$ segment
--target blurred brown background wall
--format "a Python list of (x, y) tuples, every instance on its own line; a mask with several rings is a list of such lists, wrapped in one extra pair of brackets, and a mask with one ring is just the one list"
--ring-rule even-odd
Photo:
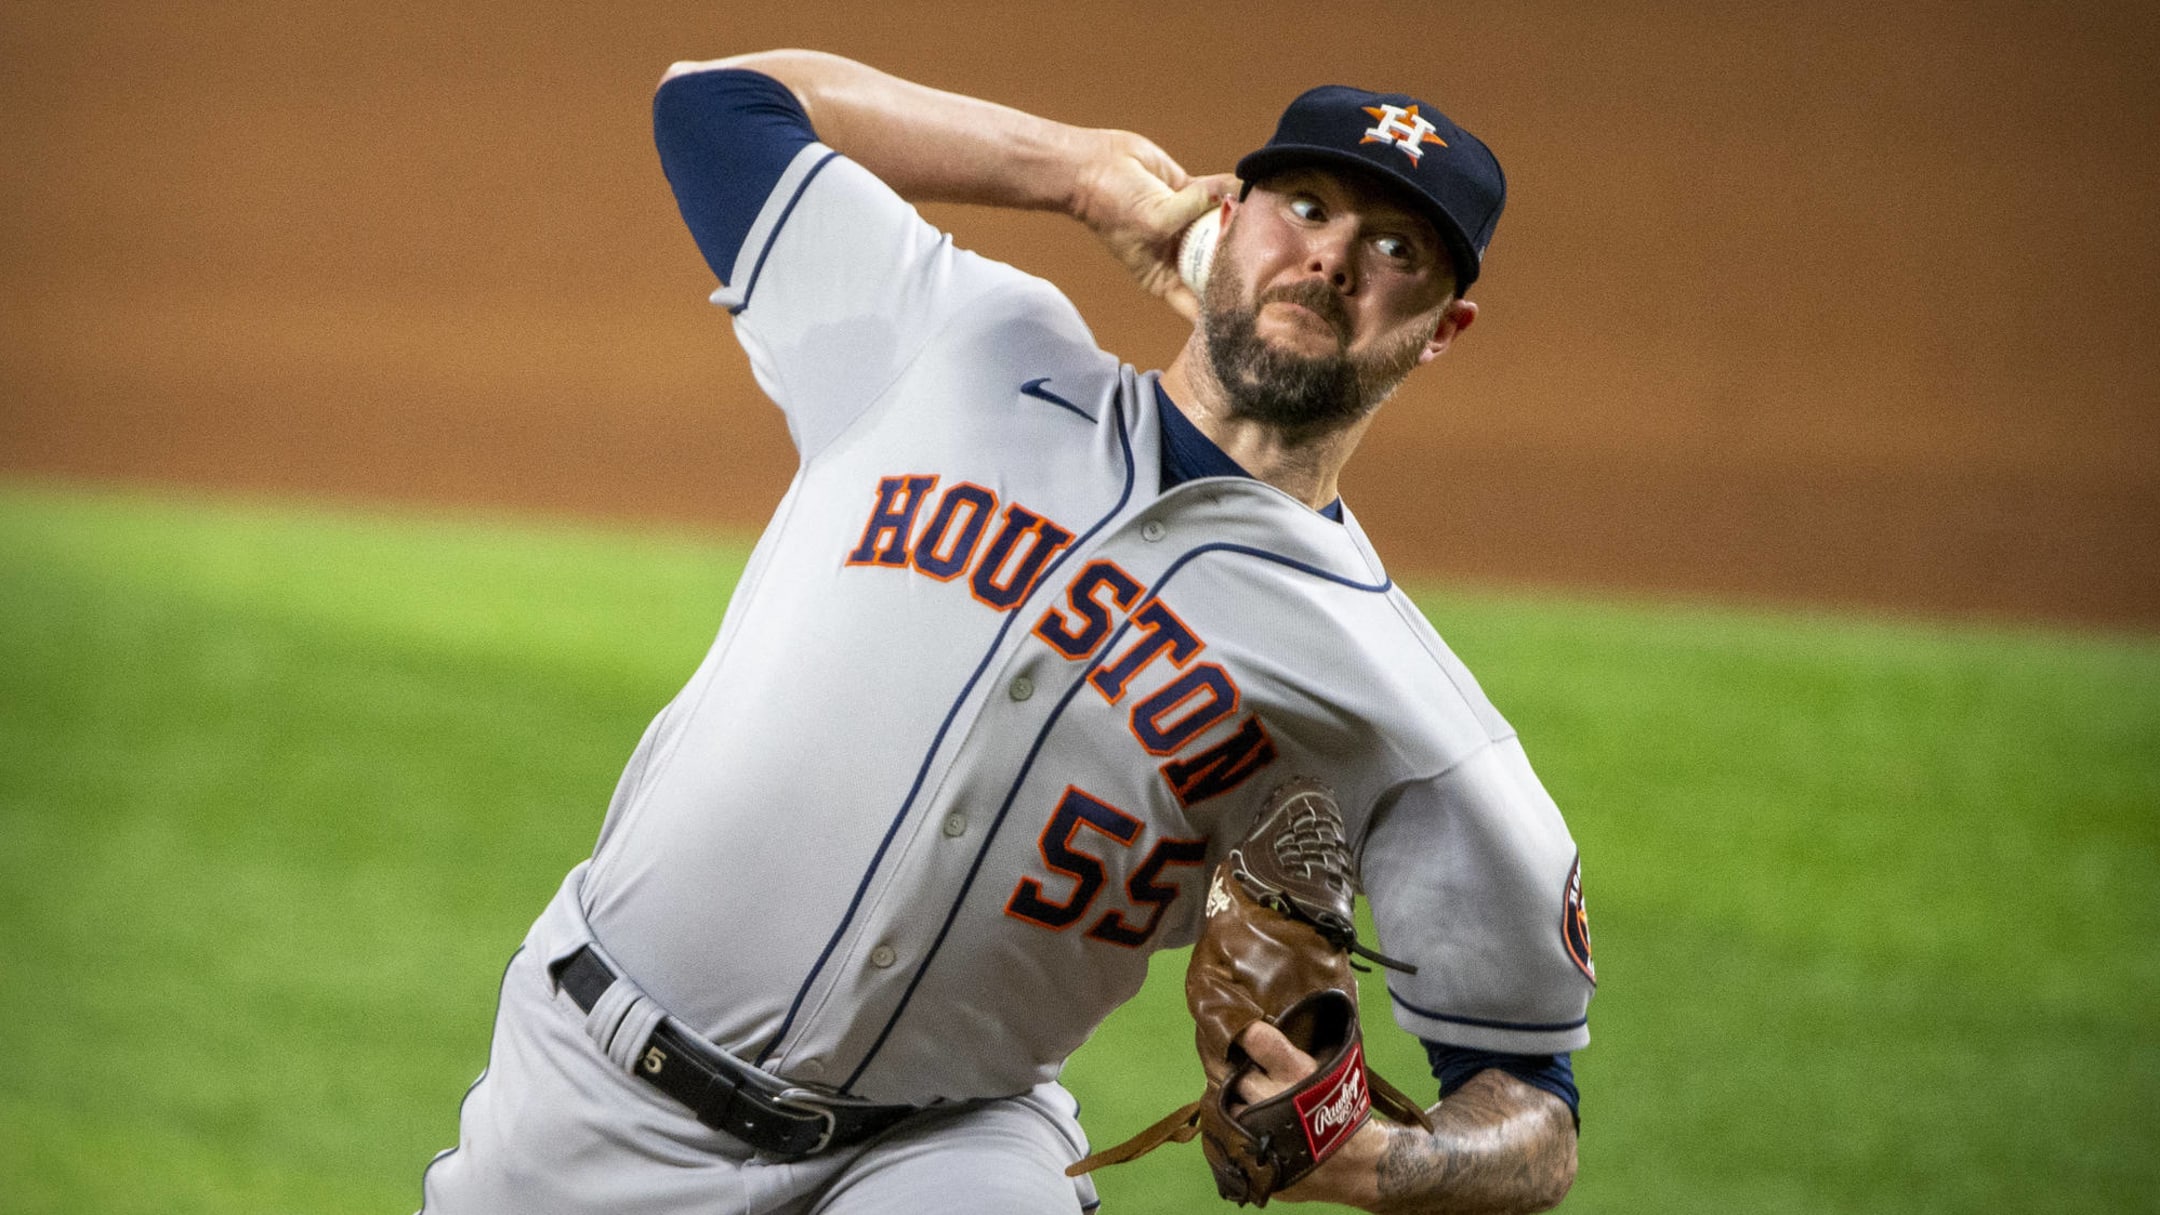
[[(1281, 105), (1306, 85), (1341, 79), (1430, 96), (1497, 148), (1512, 196), (1477, 296), (1485, 311), (1473, 336), (1390, 404), (1353, 468), (1348, 495), (1400, 574), (1981, 615), (2160, 625), (2160, 245), (2151, 228), (2160, 193), (2160, 11), (2151, 5), (1567, 3), (1172, 6), (1099, 0), (1058, 6), (832, 3), (794, 7), (644, 2), (484, 5), (468, 0), (6, 3), (0, 16), (0, 470), (750, 525), (763, 520), (793, 462), (781, 425), (753, 386), (650, 151), (649, 92), (667, 62), (784, 44), (820, 47), (1069, 121), (1142, 130), (1196, 171), (1218, 170), (1265, 137)], [(1107, 346), (1142, 367), (1163, 365), (1182, 336), (1174, 316), (1140, 297), (1078, 227), (1047, 217), (939, 210), (963, 241), (1065, 285)]]

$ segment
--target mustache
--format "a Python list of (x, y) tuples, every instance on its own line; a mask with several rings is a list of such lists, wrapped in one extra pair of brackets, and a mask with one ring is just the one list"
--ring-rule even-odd
[(1289, 302), (1306, 308), (1317, 314), (1334, 329), (1338, 337), (1347, 342), (1350, 328), (1350, 318), (1346, 306), (1337, 292), (1325, 283), (1313, 279), (1284, 285), (1262, 293), (1255, 306), (1255, 311), (1269, 302)]

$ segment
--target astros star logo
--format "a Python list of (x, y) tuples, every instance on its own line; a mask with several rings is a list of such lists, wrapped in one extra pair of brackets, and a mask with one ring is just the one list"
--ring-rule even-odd
[(1376, 120), (1376, 125), (1366, 130), (1360, 143), (1388, 142), (1394, 144), (1408, 156), (1415, 166), (1424, 154), (1423, 144), (1428, 143), (1446, 147), (1446, 142), (1435, 134), (1436, 126), (1419, 114), (1418, 106), (1414, 104), (1405, 109), (1389, 103), (1378, 107), (1360, 107)]
[(1589, 930), (1589, 920), (1583, 894), (1579, 856), (1569, 874), (1563, 897), (1564, 908), (1561, 927), (1564, 945), (1568, 955), (1582, 973), (1595, 985), (1596, 981)]

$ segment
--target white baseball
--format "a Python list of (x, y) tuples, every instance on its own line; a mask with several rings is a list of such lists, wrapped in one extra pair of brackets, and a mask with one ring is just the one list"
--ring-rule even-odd
[(1180, 239), (1177, 267), (1181, 279), (1198, 296), (1204, 297), (1206, 283), (1220, 229), (1222, 207), (1218, 205), (1209, 209), (1186, 228)]

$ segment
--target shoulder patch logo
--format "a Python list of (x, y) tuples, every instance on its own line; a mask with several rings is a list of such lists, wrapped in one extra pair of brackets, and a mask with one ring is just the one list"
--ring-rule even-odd
[(1377, 121), (1376, 125), (1366, 130), (1360, 143), (1391, 142), (1406, 154), (1414, 166), (1419, 162), (1424, 152), (1423, 144), (1434, 144), (1444, 147), (1449, 145), (1436, 135), (1437, 126), (1420, 115), (1418, 106), (1414, 104), (1406, 108), (1387, 104), (1377, 107), (1359, 107)]
[(1587, 912), (1583, 894), (1579, 855), (1570, 871), (1566, 884), (1561, 928), (1563, 943), (1571, 960), (1592, 983), (1596, 983)]

